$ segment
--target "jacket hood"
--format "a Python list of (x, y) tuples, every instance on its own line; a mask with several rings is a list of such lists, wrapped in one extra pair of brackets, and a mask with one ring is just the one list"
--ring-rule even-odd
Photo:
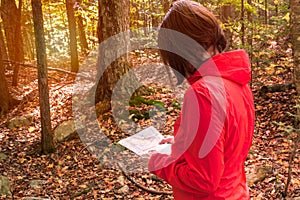
[(249, 83), (251, 79), (251, 67), (249, 58), (247, 53), (243, 50), (236, 50), (234, 51), (226, 52), (218, 54), (212, 57), (207, 61), (201, 65), (198, 69), (188, 80), (191, 85), (196, 81), (202, 77), (207, 76), (216, 76), (224, 78), (237, 83), (241, 85), (244, 85)]

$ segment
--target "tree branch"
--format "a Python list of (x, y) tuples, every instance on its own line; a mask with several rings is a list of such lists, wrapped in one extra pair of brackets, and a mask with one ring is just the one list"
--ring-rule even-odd
[(264, 93), (270, 93), (279, 92), (283, 92), (287, 91), (291, 89), (295, 89), (295, 85), (292, 83), (287, 83), (285, 84), (278, 84), (266, 86), (262, 86), (261, 88), (261, 92)]
[(143, 190), (153, 194), (164, 195), (171, 195), (174, 193), (171, 191), (159, 191), (151, 189), (148, 188), (142, 185), (136, 181), (126, 173), (122, 166), (118, 163), (118, 165), (123, 174), (128, 180), (134, 184), (139, 188)]
[[(72, 75), (77, 76), (83, 77), (83, 78), (87, 79), (91, 79), (91, 78), (82, 74), (78, 73), (78, 74), (67, 70), (56, 68), (51, 67), (47, 67), (48, 70), (56, 71)], [(34, 65), (30, 64), (15, 62), (17, 61), (7, 60), (3, 60), (4, 64), (10, 64), (19, 65), (24, 67), (33, 68), (37, 69), (38, 67)]]

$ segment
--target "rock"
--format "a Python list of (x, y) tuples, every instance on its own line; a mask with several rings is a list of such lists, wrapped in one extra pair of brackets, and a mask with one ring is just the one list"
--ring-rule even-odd
[(259, 166), (255, 171), (255, 173), (248, 174), (246, 175), (247, 179), (247, 182), (249, 186), (253, 186), (252, 185), (262, 181), (270, 174), (272, 173), (272, 167), (270, 166)]
[(6, 126), (10, 129), (18, 128), (30, 125), (32, 123), (33, 117), (31, 116), (22, 116), (24, 117), (13, 118), (6, 122)]
[(124, 186), (117, 190), (116, 193), (119, 194), (127, 194), (129, 191), (129, 187), (126, 185), (124, 185)]
[[(59, 125), (54, 131), (54, 140), (59, 142), (63, 142), (72, 140), (79, 137), (76, 130), (74, 121), (72, 120), (68, 120), (70, 121), (66, 121)], [(78, 129), (82, 129), (85, 127), (82, 125), (78, 125), (76, 126), (80, 128)]]
[(21, 200), (51, 200), (47, 198), (30, 197), (25, 197)]
[(29, 181), (29, 186), (34, 189), (36, 189), (42, 186), (43, 183), (44, 185), (45, 181), (41, 180), (36, 179), (38, 180), (33, 180)]
[(119, 176), (118, 179), (117, 179), (119, 184), (123, 186), (124, 184), (125, 186), (125, 177), (123, 176)]
[(7, 157), (7, 155), (3, 153), (0, 153), (0, 163), (3, 159), (4, 161)]
[(0, 174), (0, 196), (3, 195), (11, 196), (12, 195), (10, 191), (10, 183), (8, 179), (4, 176), (1, 176)]

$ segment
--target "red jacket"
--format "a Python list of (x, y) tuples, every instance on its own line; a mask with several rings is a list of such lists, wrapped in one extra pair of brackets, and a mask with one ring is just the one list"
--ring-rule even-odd
[(251, 144), (254, 128), (254, 105), (252, 93), (248, 84), (251, 78), (251, 70), (248, 56), (245, 51), (241, 50), (218, 54), (200, 66), (197, 72), (188, 79), (191, 86), (185, 93), (181, 115), (175, 123), (174, 128), (175, 141), (172, 147), (172, 155), (158, 154), (154, 154), (150, 159), (148, 165), (149, 170), (169, 183), (173, 189), (175, 200), (219, 200), (223, 199), (238, 200), (249, 199), (249, 196), (244, 169), (244, 164)]

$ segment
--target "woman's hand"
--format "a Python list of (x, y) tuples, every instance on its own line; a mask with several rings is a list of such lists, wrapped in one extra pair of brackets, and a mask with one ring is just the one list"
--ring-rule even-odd
[(142, 155), (141, 156), (139, 161), (140, 161), (142, 169), (146, 170), (147, 172), (148, 170), (148, 163), (150, 159), (153, 154), (160, 153), (155, 150), (151, 150), (146, 153)]
[(160, 152), (156, 151), (157, 150), (149, 150), (148, 152), (142, 155), (141, 156), (142, 159), (148, 159), (149, 160), (152, 155)]
[(174, 142), (174, 136), (165, 136), (165, 138), (161, 140), (159, 144), (173, 144)]

